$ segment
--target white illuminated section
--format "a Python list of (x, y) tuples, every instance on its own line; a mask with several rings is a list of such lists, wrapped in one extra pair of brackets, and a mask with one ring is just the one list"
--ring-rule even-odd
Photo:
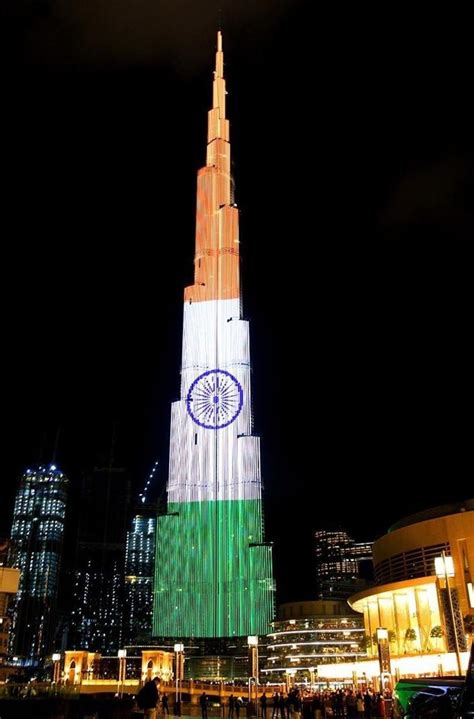
[[(253, 425), (252, 416), (249, 322), (240, 318), (240, 299), (226, 300), (211, 300), (184, 304), (184, 324), (180, 399), (172, 404), (171, 417), (170, 463), (168, 487), (168, 501), (173, 502), (261, 499), (260, 437), (252, 436)], [(190, 387), (197, 377), (214, 368), (231, 373), (238, 380), (243, 392), (243, 407), (236, 419), (226, 427), (215, 430), (200, 426), (189, 415), (186, 401)]]
[(474, 586), (472, 582), (468, 582), (470, 583), (467, 583), (467, 591), (469, 600), (469, 604), (471, 608), (474, 608)]
[(450, 556), (439, 557), (435, 557), (435, 572), (438, 577), (442, 578), (446, 576), (451, 577), (455, 577), (453, 558)]

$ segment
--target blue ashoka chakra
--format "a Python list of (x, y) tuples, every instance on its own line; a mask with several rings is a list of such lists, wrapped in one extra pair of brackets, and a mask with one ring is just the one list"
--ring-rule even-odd
[(243, 389), (236, 377), (225, 370), (213, 369), (205, 372), (197, 377), (190, 386), (186, 400), (188, 413), (194, 422), (203, 428), (216, 430), (228, 426), (238, 417), (243, 405)]

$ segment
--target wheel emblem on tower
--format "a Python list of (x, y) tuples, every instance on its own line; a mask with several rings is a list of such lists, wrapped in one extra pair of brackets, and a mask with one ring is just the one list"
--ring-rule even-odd
[(243, 405), (243, 389), (236, 377), (227, 371), (218, 369), (213, 369), (205, 372), (197, 377), (190, 386), (186, 400), (188, 413), (194, 422), (203, 428), (217, 430), (228, 426), (238, 417)]

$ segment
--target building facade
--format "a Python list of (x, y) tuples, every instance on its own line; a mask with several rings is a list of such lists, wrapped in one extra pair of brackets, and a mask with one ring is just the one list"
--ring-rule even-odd
[(233, 198), (228, 120), (225, 109), (226, 99), (222, 38), (219, 32), (214, 76), (212, 109), (208, 113), (207, 164), (198, 172), (195, 267), (195, 282), (185, 289), (180, 398), (172, 404), (167, 515), (158, 517), (155, 580), (154, 635), (164, 637), (226, 637), (266, 634), (273, 615), (274, 588), (271, 549), (264, 541), (259, 437), (253, 434), (249, 325), (242, 315), (239, 246), (239, 214)]
[(316, 563), (316, 581), (317, 595), (322, 598), (346, 599), (356, 591), (366, 586), (367, 570), (364, 577), (364, 571), (368, 564), (371, 570), (373, 542), (357, 542), (343, 530), (330, 531), (326, 530), (317, 530), (314, 535), (316, 545), (315, 549)]
[(20, 570), (8, 567), (9, 541), (5, 539), (0, 539), (0, 665), (4, 664), (7, 658), (9, 641), (10, 621), (8, 610), (9, 603), (17, 592), (19, 587)]
[[(419, 664), (433, 656), (444, 656), (438, 663), (453, 666), (456, 651), (467, 658), (467, 648), (472, 635), (474, 608), (473, 580), (474, 572), (474, 499), (455, 504), (439, 507), (409, 517), (395, 525), (374, 544), (374, 560), (375, 586), (353, 595), (349, 601), (353, 609), (363, 614), (368, 652), (369, 656), (377, 656), (376, 629), (383, 628), (387, 629), (390, 652), (393, 657), (412, 658), (410, 666), (415, 666), (412, 659), (416, 658)], [(451, 567), (452, 559), (452, 567), (444, 573), (437, 572), (438, 567)]]
[(20, 479), (20, 484), (15, 500), (11, 532), (10, 565), (20, 570), (19, 590), (11, 604), (11, 625), (9, 655), (17, 657), (23, 664), (38, 665), (51, 650), (55, 631), (57, 599), (63, 547), (68, 481), (64, 473), (53, 464), (41, 465), (34, 469), (27, 469)]
[(114, 654), (124, 643), (124, 617), (125, 595), (124, 562), (130, 506), (130, 477), (123, 468), (106, 467), (96, 469), (84, 475), (79, 502), (79, 516), (74, 569), (73, 603), (68, 644), (75, 649)]
[(143, 503), (140, 508), (140, 513), (135, 515), (132, 520), (132, 528), (127, 533), (125, 556), (125, 586), (126, 614), (124, 624), (125, 642), (129, 644), (136, 642), (150, 642), (152, 633), (153, 582), (156, 535), (156, 505)]
[(267, 636), (266, 661), (261, 676), (271, 682), (285, 681), (289, 684), (306, 681), (313, 685), (318, 683), (319, 666), (329, 663), (358, 661), (366, 656), (363, 646), (364, 629), (362, 617), (352, 610), (345, 601), (331, 600), (327, 599), (284, 604), (279, 607), (277, 620), (272, 623), (272, 632)]

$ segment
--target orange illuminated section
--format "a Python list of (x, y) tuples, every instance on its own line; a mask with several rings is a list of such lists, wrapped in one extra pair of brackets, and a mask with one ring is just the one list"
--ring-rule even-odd
[(185, 289), (184, 300), (189, 303), (203, 301), (225, 299), (240, 299), (239, 260), (239, 234), (238, 211), (233, 203), (230, 167), (231, 151), (229, 139), (229, 122), (225, 116), (226, 91), (223, 70), (222, 36), (219, 31), (213, 86), (213, 106), (208, 115), (208, 132), (206, 165), (198, 172), (197, 189), (195, 276), (194, 284)]

